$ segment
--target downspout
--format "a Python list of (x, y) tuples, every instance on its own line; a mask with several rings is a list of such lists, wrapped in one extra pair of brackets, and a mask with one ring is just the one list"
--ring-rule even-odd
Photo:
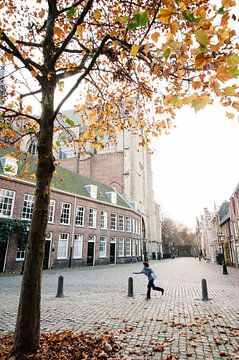
[(8, 241), (7, 242), (5, 254), (3, 266), (3, 272), (5, 272), (6, 265), (8, 252), (9, 244), (10, 240), (8, 235)]
[(74, 241), (75, 231), (75, 226), (76, 210), (76, 196), (74, 196), (74, 202), (73, 211), (72, 228), (72, 232), (71, 245), (70, 250), (69, 263), (68, 267), (71, 268), (72, 266), (72, 257)]

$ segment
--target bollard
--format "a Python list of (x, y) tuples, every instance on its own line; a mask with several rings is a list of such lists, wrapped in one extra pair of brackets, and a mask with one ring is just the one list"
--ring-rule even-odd
[(57, 298), (61, 298), (64, 297), (63, 290), (63, 276), (59, 276), (58, 281), (57, 295), (56, 296)]
[(133, 278), (131, 277), (129, 277), (128, 282), (128, 295), (129, 297), (133, 297)]
[(207, 301), (209, 300), (208, 298), (207, 283), (205, 279), (202, 279), (202, 299), (203, 301)]

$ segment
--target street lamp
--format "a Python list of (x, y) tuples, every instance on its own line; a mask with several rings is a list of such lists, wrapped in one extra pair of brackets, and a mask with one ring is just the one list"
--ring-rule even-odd
[(223, 260), (222, 267), (223, 265), (223, 274), (227, 275), (228, 274), (227, 269), (226, 263), (224, 249), (224, 245), (223, 247), (224, 243), (225, 237), (223, 234), (219, 234), (219, 240), (221, 244), (222, 248)]

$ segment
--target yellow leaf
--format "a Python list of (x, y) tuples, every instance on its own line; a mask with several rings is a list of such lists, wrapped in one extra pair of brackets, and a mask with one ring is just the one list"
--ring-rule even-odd
[(233, 113), (226, 112), (226, 116), (228, 119), (232, 119), (236, 117), (235, 116)]
[(239, 64), (239, 55), (230, 55), (227, 59), (228, 66), (229, 65), (235, 67)]
[(198, 41), (200, 45), (207, 46), (209, 44), (209, 40), (206, 32), (200, 29), (198, 29), (195, 33), (196, 40)]
[(222, 6), (227, 9), (231, 7), (236, 6), (236, 1), (234, 0), (222, 0)]
[(203, 96), (198, 96), (194, 97), (191, 103), (191, 105), (194, 109), (196, 112), (205, 108), (205, 106), (209, 104), (211, 101), (207, 95), (201, 95)]
[(170, 6), (167, 8), (160, 9), (160, 12), (157, 18), (158, 18), (159, 21), (165, 24), (170, 24), (170, 20), (174, 10), (175, 9), (171, 6)]
[(231, 86), (230, 87), (226, 87), (223, 91), (223, 95), (228, 96), (233, 96), (235, 93), (235, 88)]
[(76, 33), (79, 38), (83, 38), (82, 37), (84, 30), (84, 25), (79, 25), (78, 27), (77, 25), (77, 29)]
[(10, 36), (9, 35), (9, 39), (14, 45), (16, 43), (16, 39), (14, 37)]
[(134, 45), (136, 44), (132, 45), (130, 53), (131, 56), (135, 57), (137, 54), (139, 50), (140, 46), (138, 45)]

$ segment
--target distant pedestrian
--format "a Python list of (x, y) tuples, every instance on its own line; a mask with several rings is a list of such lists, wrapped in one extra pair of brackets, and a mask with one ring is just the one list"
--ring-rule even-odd
[(148, 301), (151, 297), (151, 288), (154, 290), (159, 291), (163, 294), (162, 295), (164, 294), (164, 289), (160, 287), (158, 287), (154, 285), (154, 281), (156, 277), (153, 271), (149, 266), (148, 262), (145, 262), (143, 263), (144, 267), (140, 272), (133, 272), (133, 274), (143, 274), (147, 276), (148, 280), (147, 292), (147, 296), (146, 298)]

